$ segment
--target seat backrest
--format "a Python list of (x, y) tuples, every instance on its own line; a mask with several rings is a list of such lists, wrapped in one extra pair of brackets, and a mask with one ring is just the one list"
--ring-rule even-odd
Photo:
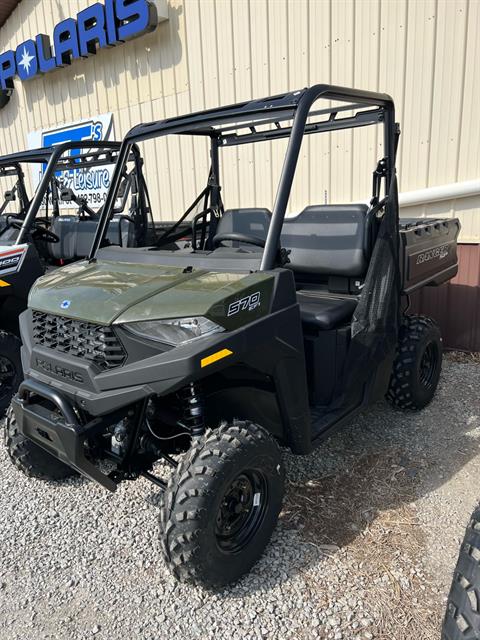
[[(54, 259), (73, 260), (80, 259), (88, 255), (92, 246), (98, 224), (97, 220), (76, 216), (62, 215), (53, 219), (51, 231), (59, 237), (59, 243), (49, 243), (50, 254)], [(109, 224), (107, 237), (111, 244), (124, 247), (135, 246), (135, 239), (134, 224), (131, 219), (125, 216), (115, 216)]]
[(369, 215), (369, 207), (365, 204), (317, 205), (306, 207), (297, 217), (284, 220), (281, 238), (281, 246), (290, 251), (289, 257), (290, 262), (287, 266), (297, 273), (311, 275), (324, 276), (363, 277), (367, 270), (373, 244), (375, 219)]
[(267, 235), (271, 217), (271, 212), (265, 208), (238, 208), (226, 210), (218, 223), (216, 234), (236, 232), (234, 233), (243, 233), (248, 235), (252, 235), (265, 240)]

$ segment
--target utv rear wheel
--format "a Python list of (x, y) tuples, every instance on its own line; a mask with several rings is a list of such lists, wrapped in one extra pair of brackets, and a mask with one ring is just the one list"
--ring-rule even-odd
[(452, 584), (447, 603), (447, 608), (443, 626), (442, 640), (478, 640), (480, 636), (480, 510), (478, 506), (472, 515), (464, 536), (453, 578)]
[(20, 354), (21, 342), (18, 337), (11, 333), (0, 331), (0, 418), (3, 416), (10, 404), (11, 399), (16, 392), (23, 377)]
[(10, 458), (17, 468), (29, 477), (45, 480), (61, 480), (77, 474), (74, 470), (19, 433), (14, 413), (11, 408), (8, 410), (5, 428), (5, 444)]
[(169, 481), (162, 507), (161, 522), (165, 560), (177, 579), (216, 588), (229, 584), (248, 572), (264, 551), (275, 526), (281, 509), (284, 489), (284, 469), (279, 448), (274, 439), (260, 426), (247, 422), (234, 421), (231, 425), (224, 424), (217, 430), (210, 430), (191, 447)]
[(420, 410), (430, 403), (434, 396), (440, 376), (442, 361), (442, 341), (439, 328), (433, 319), (422, 316), (406, 316), (400, 330), (399, 341), (387, 395), (387, 399), (394, 407), (405, 410)]

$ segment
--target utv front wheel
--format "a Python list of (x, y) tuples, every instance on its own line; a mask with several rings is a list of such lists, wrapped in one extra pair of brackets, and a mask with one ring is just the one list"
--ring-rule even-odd
[(17, 468), (29, 477), (45, 480), (61, 480), (76, 474), (74, 470), (19, 433), (14, 413), (10, 407), (7, 413), (5, 428), (5, 442), (8, 454), (11, 460)]
[(11, 402), (12, 397), (16, 392), (23, 377), (20, 353), (21, 343), (18, 337), (11, 333), (0, 331), (0, 418), (3, 416)]
[(442, 631), (442, 640), (478, 640), (480, 636), (480, 568), (479, 564), (480, 556), (480, 507), (476, 507), (466, 531), (457, 562), (447, 603), (447, 608)]
[(191, 447), (169, 481), (162, 508), (161, 519), (165, 560), (177, 579), (216, 588), (221, 587), (236, 580), (250, 569), (260, 557), (270, 538), (281, 510), (284, 488), (284, 469), (279, 448), (273, 438), (260, 426), (247, 422), (234, 421), (232, 425), (223, 424), (218, 430), (210, 430)]
[(430, 403), (434, 396), (440, 376), (442, 361), (442, 341), (439, 327), (433, 319), (423, 316), (412, 315), (404, 317), (404, 323), (400, 329), (399, 342), (386, 398), (394, 407), (405, 410), (420, 410)]

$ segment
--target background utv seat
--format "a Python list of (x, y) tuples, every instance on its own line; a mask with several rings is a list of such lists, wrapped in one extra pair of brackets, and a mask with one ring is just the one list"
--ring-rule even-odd
[[(61, 215), (52, 220), (51, 231), (59, 237), (59, 242), (48, 245), (52, 257), (57, 259), (72, 260), (83, 258), (89, 254), (98, 225), (97, 220), (77, 216)], [(133, 221), (128, 216), (115, 216), (109, 224), (107, 237), (111, 244), (126, 247), (135, 246), (135, 234)]]
[(289, 255), (290, 263), (286, 266), (293, 270), (298, 288), (297, 295), (303, 324), (322, 330), (329, 330), (349, 321), (357, 304), (357, 296), (367, 270), (376, 235), (376, 218), (370, 214), (368, 204), (348, 204), (346, 205), (318, 205), (307, 207), (295, 218), (285, 219), (281, 239), (282, 247), (290, 251)]
[[(241, 233), (257, 237), (261, 239), (266, 240), (272, 214), (267, 208), (238, 208), (226, 210), (218, 223), (216, 231), (216, 235), (227, 233)], [(251, 250), (255, 249), (254, 245), (232, 241), (224, 241), (234, 247), (245, 247)], [(261, 247), (257, 249), (261, 252)]]

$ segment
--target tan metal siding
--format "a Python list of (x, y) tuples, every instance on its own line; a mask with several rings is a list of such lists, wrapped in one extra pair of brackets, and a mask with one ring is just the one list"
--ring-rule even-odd
[[(179, 0), (169, 0), (169, 18), (154, 33), (24, 84), (18, 82), (10, 104), (0, 112), (0, 154), (25, 147), (27, 131), (67, 122), (96, 113), (113, 112), (117, 138), (140, 120), (151, 120), (297, 88), (317, 82), (329, 82), (388, 92), (394, 97), (403, 132), (399, 153), (400, 188), (405, 191), (480, 177), (478, 107), (480, 97), (480, 4), (477, 0)], [(375, 131), (340, 132), (306, 140), (289, 207), (294, 212), (308, 203), (368, 198), (371, 172), (383, 142)], [(175, 217), (204, 183), (209, 165), (204, 141), (179, 140), (146, 145), (146, 166), (156, 217)], [(229, 164), (223, 165), (224, 193), (228, 206), (247, 205), (272, 206), (286, 143), (282, 141), (227, 151)], [(39, 32), (52, 34), (54, 24), (91, 4), (91, 0), (51, 0), (42, 3), (23, 0), (0, 30), (2, 49), (13, 47)], [(459, 215), (463, 226), (462, 241), (480, 243), (480, 196), (404, 209), (406, 215)]]

